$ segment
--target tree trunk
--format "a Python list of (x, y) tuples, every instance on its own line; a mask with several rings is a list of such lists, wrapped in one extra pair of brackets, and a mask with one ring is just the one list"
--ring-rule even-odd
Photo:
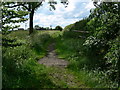
[(29, 34), (33, 33), (33, 22), (34, 10), (32, 10), (29, 16), (30, 21), (29, 22)]

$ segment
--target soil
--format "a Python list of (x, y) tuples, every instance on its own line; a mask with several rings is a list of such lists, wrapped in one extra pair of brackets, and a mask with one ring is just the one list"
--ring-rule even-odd
[(68, 61), (61, 59), (58, 58), (56, 52), (55, 51), (55, 47), (54, 49), (55, 45), (53, 42), (48, 48), (48, 54), (43, 58), (38, 61), (40, 64), (45, 64), (43, 65), (50, 66), (61, 67), (65, 68), (63, 67), (67, 67), (68, 63)]
[(48, 48), (48, 54), (43, 58), (38, 61), (39, 64), (42, 64), (49, 67), (51, 67), (53, 68), (50, 68), (49, 73), (49, 77), (54, 84), (60, 87), (65, 88), (87, 88), (84, 84), (79, 81), (76, 76), (75, 76), (69, 71), (65, 68), (69, 63), (68, 61), (61, 59), (58, 58), (56, 53), (55, 50), (55, 45), (53, 42)]

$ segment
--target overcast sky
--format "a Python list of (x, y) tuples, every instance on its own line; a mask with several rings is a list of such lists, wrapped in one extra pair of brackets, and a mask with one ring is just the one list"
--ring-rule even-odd
[[(44, 27), (50, 27), (51, 24), (53, 28), (54, 27), (58, 25), (63, 26), (61, 27), (65, 27), (67, 25), (71, 24), (84, 18), (88, 16), (89, 16), (90, 12), (90, 9), (95, 8), (92, 2), (92, 0), (69, 0), (69, 3), (67, 8), (65, 8), (65, 6), (63, 4), (59, 3), (55, 6), (56, 8), (56, 10), (52, 10), (52, 11), (49, 10), (50, 8), (48, 3), (46, 2), (43, 3), (43, 6), (39, 7), (37, 11), (35, 12), (34, 17), (34, 26), (37, 25)], [(28, 28), (29, 24), (27, 20), (26, 25), (24, 24), (26, 23), (22, 23), (21, 26), (22, 28), (26, 28), (24, 27)]]

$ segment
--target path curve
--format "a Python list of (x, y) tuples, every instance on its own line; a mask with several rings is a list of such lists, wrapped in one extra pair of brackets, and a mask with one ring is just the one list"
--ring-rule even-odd
[(39, 64), (44, 64), (46, 66), (56, 66), (48, 69), (50, 70), (49, 73), (49, 77), (52, 82), (56, 85), (62, 88), (86, 88), (86, 86), (78, 80), (76, 76), (75, 76), (66, 69), (64, 68), (69, 64), (68, 61), (61, 59), (58, 58), (56, 53), (55, 52), (55, 45), (53, 42), (48, 48), (48, 54), (43, 58), (38, 61)]
[(38, 61), (39, 64), (42, 64), (48, 66), (62, 67), (64, 68), (67, 67), (68, 63), (69, 62), (62, 59), (60, 59), (58, 58), (56, 52), (55, 54), (55, 50), (54, 46), (55, 48), (55, 43), (52, 43), (48, 48), (48, 54), (43, 58)]

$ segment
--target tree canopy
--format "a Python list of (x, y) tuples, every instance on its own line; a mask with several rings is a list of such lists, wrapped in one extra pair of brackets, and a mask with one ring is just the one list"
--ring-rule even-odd
[(62, 31), (64, 29), (60, 26), (56, 26), (55, 29), (55, 30), (59, 30)]
[(6, 3), (2, 2), (2, 7), (3, 5), (2, 12), (2, 32), (3, 34), (7, 33), (8, 30), (13, 30), (11, 29), (17, 28), (20, 26), (15, 24), (18, 23), (20, 23), (25, 21), (29, 19), (25, 18), (26, 15), (28, 15), (28, 12), (26, 11), (23, 10), (25, 9), (17, 7), (11, 8), (8, 7), (11, 6), (11, 5), (16, 3), (12, 2), (4, 2)]
[[(69, 25), (65, 27), (65, 31), (68, 27), (69, 32), (70, 31), (77, 29), (75, 30), (86, 30), (90, 32), (89, 36), (86, 38), (84, 43), (83, 44), (84, 48), (83, 52), (85, 56), (89, 58), (89, 62), (94, 62), (93, 68), (96, 68), (107, 72), (105, 73), (113, 80), (119, 84), (120, 84), (120, 80), (119, 76), (120, 70), (120, 53), (119, 55), (120, 49), (120, 42), (119, 44), (120, 38), (120, 3), (118, 2), (93, 2), (94, 6), (96, 7), (95, 9), (91, 9), (89, 17), (85, 19), (79, 21), (73, 24)], [(82, 35), (84, 35), (83, 33)]]
[[(44, 0), (39, 1), (41, 2), (18, 2), (14, 3), (16, 2), (5, 3), (4, 2), (3, 7), (7, 7), (2, 9), (4, 10), (3, 11), (7, 10), (6, 9), (6, 8), (11, 9), (15, 9), (19, 10), (23, 9), (24, 11), (29, 12), (29, 21), (30, 19), (29, 24), (29, 33), (30, 35), (33, 31), (33, 19), (35, 11), (41, 6), (44, 4), (42, 3), (46, 1)], [(49, 2), (48, 2), (51, 8), (49, 9), (52, 10), (52, 9), (55, 10), (55, 6), (53, 5), (57, 4), (57, 2), (53, 0), (51, 0), (53, 1), (49, 0)], [(68, 1), (66, 0), (62, 1), (64, 0), (61, 0), (61, 4), (62, 3), (65, 5), (69, 4), (68, 3)], [(8, 13), (4, 13), (4, 15), (8, 15), (8, 16), (12, 14)], [(22, 16), (25, 16), (26, 14), (21, 12)], [(2, 22), (4, 23), (8, 23), (10, 21), (6, 22)], [(16, 18), (17, 18), (17, 16), (13, 16)], [(24, 21), (22, 20), (24, 19), (20, 20), (20, 21)], [(17, 22), (16, 20), (15, 22)]]

